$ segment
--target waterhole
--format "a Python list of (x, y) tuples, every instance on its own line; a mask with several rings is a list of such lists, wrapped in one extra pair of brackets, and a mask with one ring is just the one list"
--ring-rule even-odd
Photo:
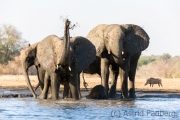
[(44, 100), (34, 99), (28, 90), (14, 90), (0, 89), (0, 120), (18, 120), (24, 119), (29, 120), (39, 120), (43, 119), (50, 120), (75, 119), (81, 120), (81, 119), (85, 120), (92, 119), (104, 119), (102, 120), (119, 119), (123, 120), (129, 119), (138, 120), (151, 119), (149, 120), (156, 119), (180, 119), (180, 97), (179, 93), (173, 93), (167, 92), (169, 93), (147, 92), (136, 92), (137, 99), (119, 99), (120, 94), (117, 92), (117, 99), (99, 100), (94, 100), (86, 99), (85, 96), (89, 93), (86, 91), (82, 91), (82, 99), (78, 100), (66, 99), (61, 99), (54, 101), (50, 99)]

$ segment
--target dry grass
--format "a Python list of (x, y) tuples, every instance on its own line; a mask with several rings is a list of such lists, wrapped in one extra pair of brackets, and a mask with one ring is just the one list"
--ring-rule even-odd
[[(179, 91), (180, 89), (179, 84), (180, 86), (180, 78), (169, 79), (165, 78), (160, 78), (162, 79), (162, 83), (163, 87), (160, 87), (156, 84), (152, 87), (151, 88), (149, 84), (145, 86), (144, 85), (146, 81), (146, 79), (144, 78), (136, 78), (135, 86), (136, 90), (149, 90), (147, 91), (155, 90), (160, 91), (164, 90), (168, 91)], [(24, 76), (20, 75), (1, 75), (0, 78), (0, 88), (27, 88), (27, 85), (25, 81)], [(85, 74), (85, 78), (87, 83), (88, 83), (88, 88), (91, 88), (95, 86), (96, 85), (101, 84), (101, 80), (99, 76), (97, 75), (91, 75)], [(38, 82), (37, 76), (30, 76), (30, 79), (33, 86), (36, 86)], [(120, 80), (118, 79), (117, 85), (117, 89), (120, 89)], [(83, 83), (83, 81), (81, 77), (81, 82), (80, 87), (83, 88), (84, 88)], [(61, 87), (62, 89), (62, 84)]]
[[(7, 88), (5, 87), (9, 88), (7, 87), (13, 87), (11, 88), (15, 87), (13, 88), (23, 87), (27, 87), (27, 84), (26, 83), (23, 75), (1, 75), (0, 78), (0, 87)], [(38, 83), (37, 76), (30, 76), (31, 84), (34, 86)]]

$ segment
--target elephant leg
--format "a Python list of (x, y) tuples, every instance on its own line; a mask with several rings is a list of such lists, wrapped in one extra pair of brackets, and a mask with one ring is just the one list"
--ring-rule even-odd
[(71, 73), (69, 77), (69, 85), (72, 96), (73, 99), (78, 100), (79, 98), (79, 93), (78, 80), (78, 74), (76, 73)]
[(45, 70), (41, 67), (38, 66), (36, 67), (37, 69), (38, 74), (37, 72), (39, 83), (40, 88), (41, 86), (41, 92), (43, 90), (44, 86), (45, 72)]
[[(51, 99), (52, 97), (51, 90), (51, 86), (49, 82), (49, 86), (48, 89), (49, 87), (48, 92), (49, 90), (48, 98)], [(50, 80), (49, 81), (50, 83)]]
[(70, 84), (66, 83), (64, 85), (63, 98), (64, 100), (64, 98), (68, 98), (68, 97), (70, 90), (69, 85)]
[(35, 88), (34, 91), (36, 91), (40, 85), (40, 83), (38, 83)]
[(129, 70), (124, 69), (126, 70), (121, 69), (120, 72), (121, 77), (122, 75), (121, 79), (122, 77), (121, 82), (121, 97), (124, 98), (128, 98), (128, 72), (125, 72)]
[(48, 90), (49, 86), (49, 75), (46, 71), (44, 81), (44, 87), (40, 96), (38, 97), (41, 99), (47, 99)]
[(58, 83), (57, 79), (58, 81), (57, 77), (57, 73), (51, 73), (51, 90), (52, 98), (53, 100), (57, 100), (58, 98), (59, 92), (59, 88), (58, 90), (59, 86)]
[[(102, 87), (103, 85), (108, 92), (108, 87), (109, 73), (109, 61), (105, 58), (101, 58), (101, 71), (102, 83)], [(107, 94), (108, 94), (108, 93), (107, 92)]]
[(135, 92), (135, 80), (136, 70), (138, 62), (138, 60), (141, 54), (141, 53), (142, 52), (138, 53), (131, 58), (130, 63), (129, 78), (129, 98), (135, 98), (136, 97)]
[(69, 88), (68, 98), (72, 98), (72, 94), (70, 89)]
[(118, 69), (120, 68), (113, 68), (112, 66), (112, 76), (111, 85), (108, 96), (110, 98), (115, 98), (116, 96), (116, 89), (117, 79), (119, 74), (119, 70)]
[(135, 92), (135, 76), (136, 72), (137, 62), (135, 66), (133, 66), (133, 67), (129, 72), (129, 98), (135, 98), (136, 97)]
[(41, 67), (39, 67), (38, 69), (39, 73), (38, 71), (39, 75), (38, 73), (39, 77), (39, 81), (41, 89), (43, 89), (44, 85), (44, 84), (45, 70)]
[(80, 89), (80, 72), (78, 75), (78, 82), (79, 94), (79, 98), (83, 98), (82, 97)]

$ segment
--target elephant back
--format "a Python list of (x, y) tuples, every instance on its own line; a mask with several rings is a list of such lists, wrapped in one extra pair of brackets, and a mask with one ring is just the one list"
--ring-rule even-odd
[(56, 68), (56, 64), (57, 65), (60, 58), (61, 58), (62, 50), (61, 48), (63, 47), (63, 41), (59, 39), (56, 35), (49, 35), (40, 42), (39, 43), (37, 47), (37, 58), (42, 67), (49, 72), (55, 72)]
[(70, 41), (70, 46), (71, 62), (71, 66), (76, 68), (75, 71), (76, 69), (78, 73), (82, 72), (82, 70), (84, 70), (86, 68), (95, 60), (96, 56), (96, 52), (95, 47), (92, 43), (92, 42), (85, 38), (80, 36), (76, 36), (78, 37), (73, 37)]
[(23, 49), (21, 50), (20, 57), (21, 63), (23, 67), (25, 64), (26, 68), (25, 66), (26, 69), (35, 64), (36, 66), (38, 63), (36, 60), (36, 53), (37, 49), (36, 51), (37, 47), (37, 46), (39, 42), (36, 43), (32, 45), (30, 45), (30, 44)]
[(96, 52), (96, 56), (99, 56), (100, 57), (102, 52), (105, 48), (104, 39), (103, 41), (104, 37), (104, 29), (109, 25), (105, 24), (99, 24), (99, 25), (93, 28), (88, 34), (86, 38), (91, 41), (94, 46), (95, 44)]
[(121, 28), (125, 30), (125, 37), (123, 41), (123, 47), (125, 51), (126, 52), (131, 53), (129, 54), (133, 55), (140, 52), (144, 50), (148, 47), (149, 43), (149, 39), (150, 39), (147, 33), (139, 26), (131, 24), (124, 24), (119, 26), (123, 27)]
[(30, 45), (30, 44), (23, 49), (22, 48), (20, 56), (26, 56), (27, 58), (28, 54), (31, 54), (29, 53), (34, 54), (32, 53), (30, 52), (34, 50), (35, 50), (39, 42), (38, 42), (32, 45)]

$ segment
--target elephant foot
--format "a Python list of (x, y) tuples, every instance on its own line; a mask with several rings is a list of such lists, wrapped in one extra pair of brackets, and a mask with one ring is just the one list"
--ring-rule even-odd
[(116, 98), (116, 93), (111, 93), (111, 91), (108, 95), (108, 98)]
[(37, 95), (35, 94), (32, 96), (36, 99), (37, 99)]
[(47, 96), (43, 94), (42, 94), (37, 98), (42, 99), (47, 99)]
[(134, 98), (132, 99), (136, 98), (136, 95), (135, 94), (131, 94), (130, 93), (129, 98)]
[(134, 98), (132, 99), (136, 98), (135, 91), (135, 90), (131, 88), (129, 91), (129, 98)]
[(64, 97), (63, 95), (63, 99), (67, 98), (71, 98), (67, 96), (69, 95), (65, 95)]
[(68, 98), (72, 98), (72, 94), (69, 93), (71, 92), (67, 93), (63, 93), (63, 99)]
[(109, 91), (108, 96), (110, 98), (116, 98), (116, 86), (114, 85), (112, 86), (111, 87)]
[(48, 99), (52, 99), (52, 95), (50, 93), (48, 96)]
[(121, 93), (121, 98), (124, 99), (128, 98), (128, 93)]

